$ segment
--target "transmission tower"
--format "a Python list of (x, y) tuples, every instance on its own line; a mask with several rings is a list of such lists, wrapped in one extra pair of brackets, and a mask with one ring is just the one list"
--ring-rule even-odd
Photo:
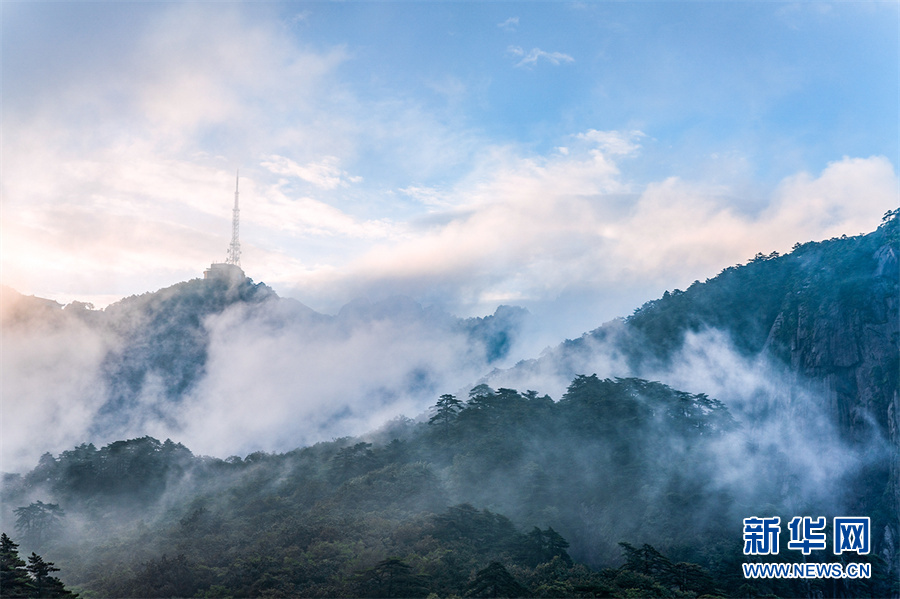
[(226, 263), (231, 265), (240, 266), (240, 260), (241, 252), (239, 238), (239, 193), (238, 191), (239, 169), (236, 174), (235, 198), (234, 201), (232, 231), (232, 238), (228, 250)]

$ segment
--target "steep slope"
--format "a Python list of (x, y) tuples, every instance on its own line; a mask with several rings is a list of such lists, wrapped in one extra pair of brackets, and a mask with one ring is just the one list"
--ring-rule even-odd
[[(559, 402), (535, 393), (477, 386), (464, 402), (445, 394), (436, 404), (430, 423), (397, 420), (363, 438), (345, 438), (281, 454), (258, 453), (224, 460), (197, 457), (180, 444), (147, 438), (118, 441), (98, 449), (88, 443), (55, 457), (46, 454), (38, 467), (23, 476), (8, 476), (3, 487), (3, 527), (10, 527), (12, 506), (25, 506), (37, 513), (66, 511), (56, 522), (42, 521), (40, 531), (21, 526), (23, 546), (38, 548), (66, 568), (66, 582), (103, 596), (381, 596), (370, 584), (388, 565), (418, 582), (411, 596), (464, 594), (495, 561), (528, 586), (515, 596), (660, 597), (802, 595), (834, 592), (841, 596), (887, 596), (892, 580), (876, 554), (858, 559), (874, 565), (872, 581), (748, 581), (741, 576), (740, 517), (764, 511), (789, 516), (791, 508), (819, 513), (820, 505), (793, 502), (789, 489), (766, 477), (747, 482), (765, 492), (749, 498), (720, 471), (722, 446), (742, 444), (743, 434), (721, 402), (640, 379), (601, 380), (594, 376), (577, 376)], [(833, 561), (825, 551), (806, 557), (787, 551), (771, 560)], [(598, 572), (587, 569), (620, 565), (624, 548), (625, 564)]]
[(557, 373), (568, 381), (599, 352), (613, 352), (620, 365), (634, 373), (663, 369), (677, 359), (690, 335), (709, 330), (722, 331), (740, 354), (751, 357), (766, 354), (801, 376), (819, 380), (832, 379), (829, 388), (834, 397), (829, 403), (842, 405), (847, 432), (866, 425), (857, 408), (868, 409), (886, 434), (889, 429), (887, 411), (898, 383), (898, 277), (898, 217), (894, 213), (872, 234), (796, 245), (789, 255), (757, 255), (745, 265), (726, 268), (717, 276), (704, 282), (696, 281), (685, 291), (666, 292), (660, 299), (647, 302), (630, 317), (611, 322), (548, 351), (540, 358), (518, 364), (512, 371), (542, 370)]
[[(828, 410), (846, 434), (860, 439), (874, 433), (890, 435), (889, 409), (898, 388), (900, 332), (898, 290), (898, 250), (897, 215), (869, 235), (796, 245), (791, 255), (758, 255), (745, 266), (727, 268), (715, 278), (646, 304), (625, 322), (628, 330), (635, 333), (643, 348), (651, 348), (653, 357), (669, 360), (683, 344), (685, 333), (708, 328), (726, 332), (737, 349), (748, 355), (764, 353), (789, 367), (796, 377), (824, 385), (825, 394), (823, 408)], [(634, 364), (639, 370), (647, 353), (631, 350)], [(873, 418), (879, 430), (869, 430)]]
[[(726, 268), (717, 276), (646, 303), (627, 319), (615, 321), (546, 352), (541, 358), (521, 363), (509, 371), (492, 373), (485, 382), (515, 386), (536, 379), (568, 379), (580, 373), (598, 372), (657, 379), (691, 390), (714, 393), (729, 405), (738, 420), (763, 431), (773, 421), (794, 423), (793, 434), (809, 436), (805, 444), (794, 445), (794, 450), (809, 451), (817, 436), (823, 442), (813, 453), (828, 447), (837, 448), (836, 457), (857, 456), (856, 476), (848, 503), (861, 512), (880, 512), (885, 528), (879, 531), (893, 573), (900, 570), (900, 441), (900, 294), (898, 263), (898, 212), (888, 212), (881, 227), (870, 234), (795, 245), (790, 255), (757, 255), (745, 265)], [(702, 386), (725, 380), (717, 389)], [(762, 435), (762, 442), (777, 442)]]
[[(286, 450), (300, 444), (366, 430), (401, 412), (417, 414), (448, 384), (456, 388), (475, 378), (507, 354), (526, 313), (523, 309), (500, 306), (494, 315), (463, 320), (400, 296), (375, 302), (362, 299), (350, 303), (334, 316), (321, 314), (292, 299), (281, 298), (268, 286), (250, 279), (195, 279), (123, 300), (98, 311), (76, 301), (67, 306), (3, 289), (1, 326), (6, 347), (14, 349), (3, 356), (4, 404), (9, 418), (53, 431), (42, 448), (34, 448), (24, 427), (3, 428), (5, 467), (12, 470), (31, 466), (43, 450), (61, 451), (72, 444), (144, 435), (181, 436), (210, 453), (240, 453), (257, 449)], [(248, 396), (265, 401), (274, 417), (247, 408)], [(220, 440), (200, 421), (212, 418), (218, 423)]]
[[(596, 576), (570, 563), (570, 556), (596, 567), (616, 562), (617, 543), (651, 543), (676, 558), (704, 564), (731, 594), (883, 596), (895, 593), (898, 568), (898, 428), (898, 217), (892, 213), (873, 234), (798, 245), (791, 254), (763, 256), (642, 306), (630, 318), (610, 323), (513, 369), (492, 374), (465, 398), (441, 395), (429, 424), (401, 418), (364, 437), (338, 439), (282, 454), (255, 453), (225, 460), (195, 457), (181, 444), (144, 437), (96, 448), (85, 443), (56, 457), (46, 454), (34, 471), (3, 481), (4, 523), (12, 521), (11, 508), (33, 501), (60, 503), (76, 524), (49, 542), (47, 556), (73, 564), (77, 582), (111, 597), (152, 593), (162, 573), (180, 572), (181, 594), (372, 595), (371, 583), (392, 567), (411, 587), (461, 594), (499, 561), (542, 594), (626, 596), (631, 592), (675, 597), (674, 568), (709, 578), (693, 564), (672, 564), (652, 547), (625, 545), (626, 565)], [(216, 367), (215, 335), (237, 333), (228, 350), (254, 353), (271, 345), (287, 357), (277, 368), (302, 362), (280, 342), (286, 330), (303, 324), (301, 343), (321, 347), (323, 331), (350, 341), (362, 327), (392, 348), (410, 341), (416, 353), (437, 349), (446, 337), (427, 338), (427, 330), (453, 331), (466, 341), (450, 352), (477, 349), (483, 366), (508, 343), (521, 312), (504, 308), (491, 317), (461, 321), (402, 299), (379, 303), (355, 302), (333, 318), (278, 299), (262, 286), (215, 290), (191, 281), (101, 313), (27, 299), (8, 326), (23, 327), (32, 314), (39, 323), (78, 324), (77, 331), (111, 330), (118, 341), (99, 352), (104, 380), (124, 379), (119, 404), (111, 404), (110, 414), (127, 414), (130, 406), (147, 406), (148, 381), (160, 380), (159, 406), (177, 403)], [(872, 532), (873, 580), (749, 582), (740, 577), (740, 521), (753, 515), (871, 516)], [(515, 380), (538, 380), (549, 375), (569, 378), (557, 401), (533, 391), (515, 392)], [(403, 386), (434, 397), (443, 389), (417, 361), (411, 371), (399, 370)], [(244, 400), (271, 409), (271, 387), (259, 390), (257, 372)], [(640, 575), (665, 573), (655, 581), (627, 570), (628, 560), (657, 564)], [(367, 409), (394, 390), (378, 389), (365, 397)], [(400, 337), (383, 337), (406, 322), (416, 324)], [(84, 531), (91, 530), (93, 550), (85, 551)], [(718, 591), (699, 581), (694, 593)]]

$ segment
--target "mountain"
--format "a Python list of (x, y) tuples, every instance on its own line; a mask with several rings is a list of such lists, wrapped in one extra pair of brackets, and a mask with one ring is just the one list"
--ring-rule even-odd
[[(886, 558), (894, 573), (900, 571), (900, 379), (900, 312), (898, 212), (888, 212), (881, 227), (870, 234), (795, 245), (790, 255), (756, 255), (745, 265), (726, 268), (719, 275), (644, 304), (629, 317), (612, 322), (545, 352), (540, 358), (519, 363), (512, 369), (493, 372), (482, 381), (496, 385), (520, 386), (535, 380), (568, 380), (580, 373), (614, 371), (618, 376), (642, 376), (714, 395), (731, 408), (736, 418), (764, 430), (771, 436), (804, 435), (824, 442), (779, 448), (789, 454), (814, 446), (821, 456), (834, 455), (833, 449), (840, 446), (839, 459), (855, 456), (853, 468), (859, 469), (848, 503), (861, 511), (882, 511), (885, 517), (881, 534)], [(775, 431), (765, 425), (779, 419), (789, 419), (797, 424)]]
[[(106, 596), (158, 596), (162, 580), (146, 581), (141, 573), (178, 554), (188, 596), (215, 591), (241, 596), (259, 596), (268, 583), (286, 595), (358, 595), (355, 578), (394, 556), (418, 565), (425, 591), (464, 594), (470, 572), (502, 559), (520, 576), (539, 578), (538, 566), (556, 560), (565, 573), (565, 584), (553, 572), (542, 575), (573, 591), (571, 578), (590, 577), (573, 559), (599, 566), (618, 557), (620, 539), (661, 542), (660, 529), (680, 544), (727, 529), (727, 497), (707, 488), (714, 447), (736, 426), (723, 405), (709, 398), (678, 392), (661, 384), (635, 379), (612, 381), (580, 376), (560, 401), (505, 389), (475, 388), (466, 402), (444, 398), (432, 423), (396, 421), (364, 438), (342, 439), (278, 455), (260, 453), (227, 460), (196, 457), (182, 445), (147, 437), (112, 443), (99, 449), (88, 443), (54, 457), (46, 454), (37, 468), (21, 477), (6, 478), (3, 505), (16, 505), (39, 493), (44, 499), (32, 512), (59, 505), (76, 524), (66, 529), (63, 522), (20, 527), (24, 543), (71, 567), (67, 581)], [(706, 519), (703, 527), (685, 524)]]
[[(374, 302), (359, 298), (333, 316), (321, 314), (295, 300), (281, 298), (267, 285), (242, 277), (197, 279), (122, 300), (98, 311), (78, 301), (66, 306), (3, 289), (2, 326), (7, 344), (19, 351), (7, 355), (3, 368), (8, 415), (32, 420), (37, 428), (57, 429), (37, 454), (27, 437), (4, 429), (6, 467), (33, 464), (42, 450), (60, 451), (85, 439), (114, 439), (147, 434), (196, 438), (210, 435), (209, 444), (199, 444), (206, 452), (248, 453), (256, 449), (281, 450), (351, 432), (362, 432), (401, 412), (417, 415), (445, 387), (460, 388), (506, 356), (527, 314), (523, 309), (500, 305), (495, 314), (480, 318), (457, 318), (435, 308), (425, 308), (408, 298), (396, 297)], [(269, 419), (259, 413), (245, 415), (247, 394), (264, 395), (270, 410), (284, 417)], [(199, 421), (211, 412), (218, 414), (220, 431), (229, 430), (230, 434), (216, 438)], [(63, 429), (52, 425), (56, 416), (67, 421)]]
[(821, 388), (822, 407), (848, 437), (862, 439), (876, 433), (900, 445), (896, 402), (900, 361), (898, 357), (900, 298), (898, 291), (898, 247), (897, 218), (895, 214), (872, 234), (795, 245), (792, 254), (756, 255), (747, 265), (730, 267), (703, 283), (696, 281), (688, 289), (666, 292), (662, 298), (646, 303), (630, 317), (604, 325), (575, 340), (566, 342), (539, 359), (518, 365), (515, 370), (525, 373), (530, 370), (552, 371), (568, 381), (601, 352), (615, 352), (625, 370), (638, 375), (670, 368), (690, 336), (709, 331), (721, 332), (740, 356), (755, 358), (764, 356), (783, 366), (800, 383)]
[[(309, 414), (350, 420), (361, 405), (382, 419), (366, 433), (303, 446), (286, 453), (253, 452), (224, 459), (199, 456), (180, 443), (142, 435), (97, 447), (83, 440), (54, 455), (46, 452), (35, 469), (3, 478), (1, 523), (6, 532), (18, 523), (23, 545), (68, 568), (59, 574), (65, 583), (104, 596), (371, 596), (477, 594), (556, 596), (897, 596), (900, 567), (898, 396), (900, 369), (898, 214), (889, 213), (879, 229), (867, 235), (797, 245), (789, 255), (760, 255), (683, 291), (676, 290), (622, 318), (507, 369), (495, 369), (478, 381), (513, 338), (521, 312), (504, 308), (484, 319), (459, 320), (401, 298), (381, 303), (355, 302), (333, 317), (322, 316), (246, 280), (239, 289), (204, 287), (196, 280), (99, 312), (23, 298), (4, 331), (44, 321), (81, 339), (105, 330), (95, 345), (81, 343), (79, 357), (96, 364), (103, 390), (97, 403), (115, 413), (199, 423), (217, 436), (237, 435), (266, 415), (296, 427)], [(741, 575), (742, 519), (760, 517), (871, 517), (871, 552), (851, 559), (872, 566), (871, 579), (746, 579)], [(394, 418), (400, 389), (432, 397), (429, 421)], [(833, 562), (831, 551), (805, 555), (783, 547), (779, 555), (759, 557), (764, 561)], [(473, 374), (474, 388), (457, 398), (458, 380)], [(19, 518), (37, 512), (47, 515), (37, 529)], [(355, 390), (363, 400), (331, 405)], [(441, 365), (458, 369), (455, 377), (441, 377)], [(346, 361), (340, 370), (326, 370), (335, 357)], [(292, 391), (283, 405), (277, 393), (287, 385)], [(233, 372), (239, 363), (252, 364), (251, 372)], [(362, 364), (375, 350), (374, 369)], [(226, 396), (236, 387), (240, 402)]]
[[(429, 423), (397, 420), (362, 438), (344, 438), (281, 454), (257, 453), (225, 460), (195, 456), (182, 444), (145, 437), (112, 443), (100, 449), (85, 443), (56, 457), (46, 454), (35, 469), (22, 476), (6, 476), (3, 487), (4, 527), (15, 519), (22, 544), (66, 566), (62, 580), (76, 590), (112, 597), (215, 596), (409, 596), (470, 594), (487, 581), (515, 590), (515, 596), (660, 597), (799, 595), (807, 591), (825, 592), (833, 581), (776, 580), (747, 581), (741, 577), (740, 521), (747, 514), (823, 513), (824, 504), (797, 503), (778, 480), (746, 481), (766, 491), (755, 498), (744, 495), (742, 485), (729, 486), (722, 470), (722, 448), (747, 442), (741, 427), (721, 402), (642, 379), (600, 379), (594, 375), (577, 377), (559, 402), (535, 393), (476, 386), (465, 402), (447, 394), (439, 398)], [(872, 555), (856, 559), (875, 568), (873, 579), (836, 581), (841, 596), (886, 596), (892, 592), (890, 572), (878, 556), (884, 544), (876, 539)], [(803, 561), (828, 561), (828, 555), (815, 554)], [(778, 560), (799, 561), (800, 555), (781, 555)], [(875, 514), (874, 527), (884, 525), (883, 514)], [(744, 458), (766, 462), (772, 455)]]

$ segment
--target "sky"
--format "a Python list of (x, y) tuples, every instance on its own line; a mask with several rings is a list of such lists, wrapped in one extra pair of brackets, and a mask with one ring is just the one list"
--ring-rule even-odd
[(199, 276), (210, 263), (224, 261), (230, 238), (235, 175), (240, 168), (242, 266), (250, 277), (321, 312), (333, 313), (350, 300), (404, 295), (460, 316), (487, 315), (502, 303), (527, 307), (557, 340), (578, 335), (673, 289), (684, 288), (761, 253), (788, 252), (795, 243), (872, 231), (897, 203), (900, 150), (900, 17), (896, 2), (495, 2), (2, 2), (0, 6), (2, 113), (0, 131), (0, 282), (25, 294), (103, 305)]

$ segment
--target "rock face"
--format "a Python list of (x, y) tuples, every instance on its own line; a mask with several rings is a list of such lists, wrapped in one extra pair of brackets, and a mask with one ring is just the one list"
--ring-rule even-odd
[[(819, 399), (818, 408), (834, 422), (846, 442), (879, 454), (869, 472), (862, 472), (850, 486), (856, 496), (848, 502), (865, 515), (878, 516), (884, 527), (871, 533), (889, 567), (891, 577), (900, 573), (900, 434), (900, 264), (898, 260), (898, 217), (895, 213), (870, 235), (797, 245), (792, 255), (764, 257), (725, 273), (695, 290), (685, 291), (679, 312), (728, 332), (749, 355), (768, 355), (786, 366), (794, 381), (794, 386)], [(757, 306), (750, 307), (739, 298), (741, 293), (749, 295)], [(704, 293), (719, 297), (717, 302), (704, 301)], [(765, 339), (755, 331), (766, 331)], [(640, 326), (639, 313), (633, 320)]]
[[(790, 348), (788, 360), (793, 371), (804, 378), (822, 382), (829, 406), (844, 432), (855, 438), (871, 433), (872, 419), (877, 423), (878, 433), (890, 435), (890, 419), (888, 411), (898, 387), (900, 325), (898, 321), (897, 260), (894, 248), (884, 244), (871, 256), (870, 273), (857, 273), (867, 277), (869, 284), (861, 287), (857, 296), (814, 298), (802, 293), (793, 302), (795, 326), (788, 328), (783, 325), (786, 313), (781, 312), (772, 327), (771, 336)], [(896, 444), (900, 439), (895, 437), (891, 440)]]
[(896, 215), (870, 235), (806, 245), (798, 247), (795, 266), (782, 296), (782, 306), (772, 323), (763, 349), (789, 366), (797, 384), (821, 397), (821, 409), (830, 416), (848, 442), (862, 445), (886, 447), (888, 456), (882, 463), (879, 475), (868, 480), (867, 498), (859, 498), (860, 510), (886, 511), (883, 528), (871, 532), (889, 568), (888, 576), (897, 576), (900, 571), (900, 451), (900, 298), (898, 251), (898, 224)]
[[(764, 358), (782, 366), (792, 380), (787, 382), (791, 392), (815, 399), (814, 408), (834, 421), (845, 443), (875, 455), (872, 468), (847, 483), (848, 505), (880, 522), (879, 530), (872, 530), (874, 544), (890, 566), (889, 576), (900, 575), (900, 354), (900, 279), (898, 213), (888, 215), (881, 227), (868, 235), (799, 244), (787, 255), (758, 255), (745, 265), (726, 268), (720, 275), (682, 291), (676, 290), (646, 304), (626, 320), (607, 325), (547, 352), (541, 359), (519, 365), (520, 371), (549, 372), (568, 378), (604, 362), (597, 356), (626, 356), (615, 376), (645, 376), (647, 372), (663, 372), (678, 356), (689, 333), (712, 329), (723, 333), (747, 359)], [(797, 406), (786, 405), (789, 414)]]
[(898, 285), (897, 217), (874, 233), (861, 239), (853, 248), (826, 247), (812, 255), (805, 271), (772, 326), (767, 345), (788, 350), (774, 352), (789, 364), (798, 381), (805, 381), (822, 395), (822, 408), (827, 411), (849, 442), (863, 443), (877, 440), (887, 444), (889, 453), (887, 489), (871, 489), (873, 495), (887, 495), (887, 511), (894, 517), (873, 534), (881, 537), (882, 556), (889, 565), (891, 576), (900, 572), (900, 550), (896, 541), (900, 536), (900, 384), (900, 291)]

